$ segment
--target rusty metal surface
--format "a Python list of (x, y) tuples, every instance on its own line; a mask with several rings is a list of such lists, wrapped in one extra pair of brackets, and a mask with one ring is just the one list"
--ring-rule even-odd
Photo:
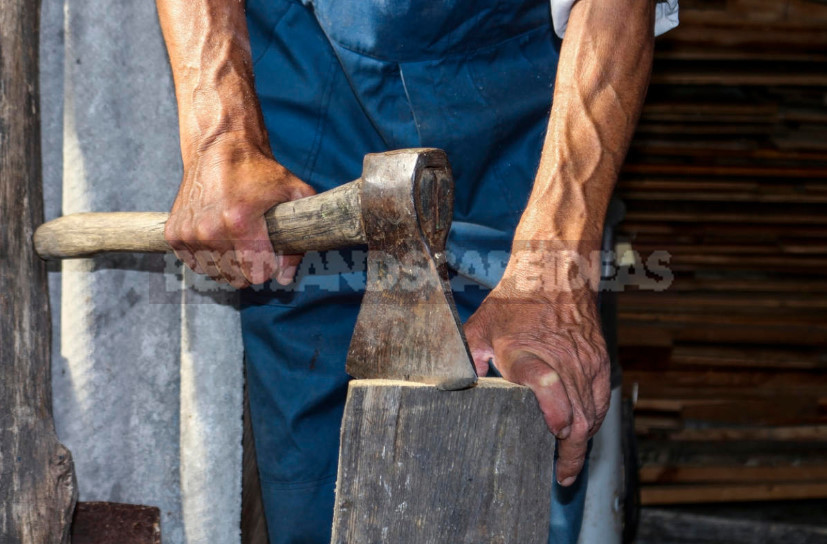
[(75, 511), (72, 526), (72, 544), (161, 544), (160, 515), (160, 509), (156, 507), (106, 502), (79, 502)]
[(365, 232), (369, 248), (366, 291), (347, 358), (347, 372), (354, 377), (400, 379), (434, 384), (445, 389), (461, 389), (475, 384), (476, 375), (452, 297), (446, 269), (444, 250), (452, 216), (453, 198), (453, 180), (445, 152), (434, 149), (413, 149), (365, 156), (361, 199)]

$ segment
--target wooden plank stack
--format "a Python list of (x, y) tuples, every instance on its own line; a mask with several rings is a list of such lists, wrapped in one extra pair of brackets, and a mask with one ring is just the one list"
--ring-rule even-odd
[(619, 237), (636, 251), (638, 268), (657, 250), (670, 252), (671, 286), (662, 292), (628, 287), (618, 297), (620, 354), (626, 394), (634, 397), (642, 464), (643, 504), (813, 498), (827, 498), (827, 138), (827, 4), (809, 0), (681, 0), (681, 26), (658, 40), (652, 88), (618, 188), (628, 210)]

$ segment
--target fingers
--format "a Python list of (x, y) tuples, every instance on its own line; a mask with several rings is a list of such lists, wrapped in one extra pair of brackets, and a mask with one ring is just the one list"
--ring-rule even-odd
[(276, 204), (312, 195), (315, 191), (266, 154), (233, 145), (228, 149), (219, 149), (207, 158), (203, 158), (187, 169), (170, 217), (165, 227), (165, 236), (177, 257), (197, 273), (206, 274), (217, 281), (224, 281), (238, 288), (264, 283), (274, 277), (284, 285), (292, 281), (301, 257), (292, 255), (278, 259), (270, 241), (264, 214)]
[(181, 227), (175, 216), (171, 215), (169, 220), (165, 224), (164, 236), (177, 258), (183, 262), (188, 267), (197, 273), (204, 273), (196, 259), (194, 253), (184, 240), (184, 238), (181, 234)]
[(534, 392), (547, 426), (552, 433), (560, 440), (568, 438), (572, 432), (573, 413), (572, 404), (558, 373), (540, 359), (530, 355), (523, 355), (520, 359), (510, 364), (505, 364), (506, 370), (501, 369), (508, 380), (517, 383), (527, 386)]
[(248, 284), (260, 284), (265, 282), (279, 271), (278, 262), (268, 235), (266, 223), (262, 217), (249, 226), (241, 222), (234, 230), (229, 233), (232, 240), (235, 256), (238, 262), (238, 272)]
[(296, 271), (302, 257), (301, 255), (279, 255), (278, 259), (277, 274), (275, 278), (278, 283), (285, 286), (291, 283), (295, 277)]
[[(572, 402), (573, 419), (570, 435), (564, 439), (558, 440), (557, 478), (559, 483), (564, 486), (572, 485), (583, 467), (587, 453), (589, 440), (598, 430), (608, 409), (610, 393), (610, 387), (608, 379), (609, 372), (601, 372), (595, 379), (585, 383), (570, 381), (566, 384), (566, 389)], [(604, 374), (605, 380), (601, 379)]]
[(583, 468), (587, 451), (589, 436), (588, 423), (582, 414), (576, 414), (573, 421), (570, 435), (565, 439), (559, 439), (557, 443), (557, 450), (558, 456), (556, 469), (558, 482), (563, 486), (569, 486), (573, 484), (577, 476)]
[(561, 375), (546, 362), (530, 354), (516, 353), (517, 360), (507, 361), (503, 365), (507, 370), (507, 379), (527, 386), (534, 392), (548, 428), (558, 438), (557, 480), (562, 486), (572, 485), (584, 464), (589, 440), (598, 425), (597, 416), (592, 391), (591, 383), (580, 383), (566, 374)]

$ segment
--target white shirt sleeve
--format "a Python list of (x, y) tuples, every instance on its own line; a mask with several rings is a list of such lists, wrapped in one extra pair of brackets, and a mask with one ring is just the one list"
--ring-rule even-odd
[[(679, 22), (679, 9), (678, 0), (661, 0), (656, 5), (654, 35), (658, 36), (678, 26)], [(571, 9), (576, 0), (550, 0), (552, 17), (555, 33), (561, 38), (563, 38), (568, 21)]]

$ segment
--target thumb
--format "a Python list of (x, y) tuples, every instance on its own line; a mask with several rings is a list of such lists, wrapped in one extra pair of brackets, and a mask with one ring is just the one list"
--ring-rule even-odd
[(489, 367), (489, 361), (494, 357), (494, 350), (489, 337), (488, 332), (482, 323), (481, 319), (477, 318), (477, 314), (474, 314), (464, 326), (464, 330), (476, 371), (478, 376), (483, 377), (488, 373)]
[(275, 277), (276, 281), (282, 285), (289, 285), (294, 279), (299, 264), (302, 258), (302, 255), (291, 255), (283, 254), (278, 256), (277, 274)]

